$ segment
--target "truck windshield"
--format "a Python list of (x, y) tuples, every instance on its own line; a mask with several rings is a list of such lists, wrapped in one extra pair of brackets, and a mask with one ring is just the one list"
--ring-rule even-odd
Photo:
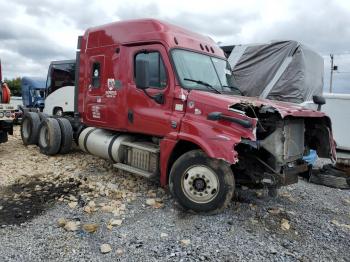
[(192, 89), (213, 91), (217, 90), (219, 92), (232, 92), (241, 95), (241, 93), (238, 88), (234, 86), (234, 81), (229, 63), (226, 60), (198, 53), (179, 49), (172, 50), (172, 55), (177, 73), (182, 86), (187, 89)]
[(74, 86), (75, 84), (75, 62), (62, 62), (58, 64), (51, 64), (49, 70), (46, 87), (47, 89), (47, 96), (57, 90), (65, 86)]

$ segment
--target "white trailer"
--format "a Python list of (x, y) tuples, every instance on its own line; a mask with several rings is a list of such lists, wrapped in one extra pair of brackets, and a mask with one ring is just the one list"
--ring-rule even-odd
[(64, 86), (47, 96), (45, 100), (45, 106), (43, 112), (48, 115), (55, 115), (60, 116), (67, 115), (71, 114), (72, 116), (74, 112), (74, 93), (75, 87), (73, 86)]
[(51, 116), (54, 115), (60, 116), (67, 115), (74, 115), (75, 79), (75, 70), (76, 60), (72, 60), (68, 60), (56, 61), (51, 62), (49, 68), (47, 78), (45, 97), (45, 106), (43, 110), (44, 113)]
[(349, 134), (350, 126), (350, 94), (343, 94), (327, 93), (322, 94), (326, 100), (326, 104), (322, 106), (322, 111), (326, 113), (330, 117), (332, 121), (333, 134), (337, 145), (337, 149), (343, 150), (350, 151), (350, 138)]
[(337, 163), (341, 164), (350, 165), (350, 137), (349, 133), (350, 127), (350, 94), (343, 94), (327, 93), (322, 94), (326, 100), (326, 104), (322, 106), (322, 111), (326, 113), (331, 119), (332, 123), (333, 135), (337, 145)]

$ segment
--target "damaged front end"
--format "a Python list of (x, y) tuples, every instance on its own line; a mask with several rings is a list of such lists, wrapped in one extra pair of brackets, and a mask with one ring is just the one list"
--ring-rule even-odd
[(229, 110), (257, 119), (256, 136), (256, 141), (242, 138), (241, 142), (234, 147), (238, 154), (239, 160), (233, 167), (238, 184), (254, 187), (259, 187), (266, 186), (272, 188), (276, 188), (298, 182), (298, 174), (308, 170), (308, 164), (303, 160), (303, 156), (308, 154), (310, 150), (316, 150), (319, 156), (335, 159), (334, 149), (334, 144), (331, 132), (331, 124), (329, 118), (322, 113), (314, 111), (301, 109), (297, 110), (285, 110), (269, 105), (256, 105), (248, 103), (238, 103), (231, 106)]

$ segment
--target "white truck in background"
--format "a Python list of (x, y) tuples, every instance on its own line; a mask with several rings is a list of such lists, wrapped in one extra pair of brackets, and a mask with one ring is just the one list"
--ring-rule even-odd
[[(21, 112), (17, 118), (21, 118), (22, 114), (26, 112), (38, 112), (42, 111), (45, 115), (52, 116), (54, 115), (59, 116), (69, 115), (73, 116), (74, 112), (74, 104), (75, 76), (75, 67), (76, 63), (75, 60), (63, 60), (59, 61), (52, 61), (49, 66), (46, 83), (43, 96), (45, 100), (44, 103), (44, 108), (40, 107), (28, 106), (23, 95), (21, 99), (21, 104), (19, 107)], [(26, 92), (26, 90), (22, 90), (22, 92)]]
[(61, 88), (52, 93), (46, 97), (45, 102), (45, 106), (42, 112), (48, 115), (54, 115), (61, 116), (69, 114), (73, 114), (74, 110), (74, 91), (75, 87), (73, 86), (65, 86)]
[(323, 93), (326, 103), (322, 107), (322, 111), (326, 113), (331, 119), (332, 123), (333, 135), (335, 140), (337, 144), (337, 163), (341, 164), (345, 164), (350, 166), (350, 140), (349, 136), (350, 124), (350, 94)]
[(63, 60), (61, 61), (55, 61), (51, 62), (49, 67), (46, 86), (45, 101), (45, 106), (43, 112), (48, 115), (55, 115), (59, 116), (68, 115), (73, 115), (74, 111), (74, 101), (75, 79), (75, 67), (76, 63), (75, 60)]
[(11, 93), (9, 88), (6, 83), (2, 82), (2, 75), (1, 60), (0, 62), (0, 143), (3, 143), (8, 141), (8, 134), (13, 135), (13, 123), (15, 116), (15, 107), (10, 104), (9, 104), (11, 97)]

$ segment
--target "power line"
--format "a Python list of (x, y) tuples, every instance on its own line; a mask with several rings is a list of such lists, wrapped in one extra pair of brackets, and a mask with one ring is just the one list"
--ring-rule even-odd
[[(337, 56), (350, 55), (350, 52), (343, 52), (333, 53), (335, 52), (331, 53), (335, 56)], [(321, 55), (326, 56), (328, 55), (324, 53)]]

